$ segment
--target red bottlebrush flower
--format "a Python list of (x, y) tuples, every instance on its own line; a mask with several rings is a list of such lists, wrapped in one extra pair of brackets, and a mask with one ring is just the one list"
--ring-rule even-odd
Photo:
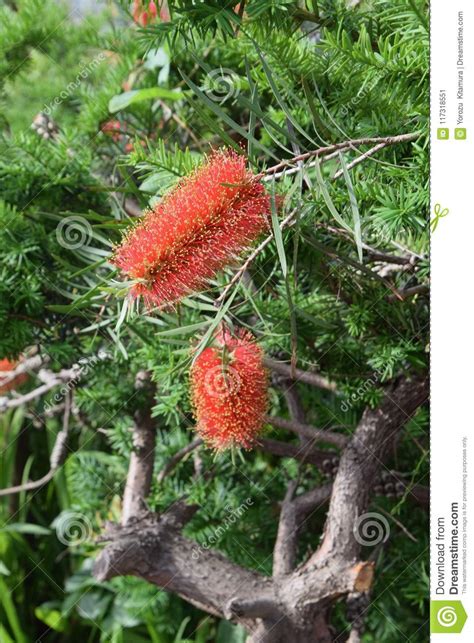
[(196, 429), (205, 442), (218, 451), (234, 446), (250, 448), (263, 425), (268, 403), (268, 376), (262, 362), (263, 352), (249, 332), (240, 330), (234, 337), (227, 328), (216, 336), (214, 346), (204, 349), (196, 359), (191, 370), (191, 387), (192, 401), (197, 422)]
[(194, 172), (180, 181), (153, 210), (147, 212), (141, 222), (129, 232), (116, 251), (113, 261), (129, 278), (137, 281), (132, 288), (133, 296), (143, 296), (148, 305), (163, 305), (175, 302), (192, 292), (204, 289), (210, 279), (239, 256), (268, 226), (268, 220), (271, 209), (270, 196), (247, 167), (245, 158), (229, 150), (215, 152)]
[(9, 373), (15, 369), (20, 362), (13, 362), (7, 359), (2, 359), (0, 362), (0, 394), (3, 394), (11, 390), (15, 390), (17, 388), (22, 384), (28, 380), (28, 375), (24, 373), (18, 375), (10, 380)]

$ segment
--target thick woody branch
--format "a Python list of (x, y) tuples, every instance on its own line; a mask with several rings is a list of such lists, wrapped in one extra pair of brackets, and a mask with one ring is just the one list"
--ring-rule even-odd
[(294, 568), (296, 563), (297, 543), (297, 512), (293, 498), (297, 485), (297, 480), (292, 480), (289, 485), (281, 508), (277, 536), (275, 543), (273, 555), (273, 576), (276, 577), (290, 573)]
[(131, 454), (123, 499), (122, 512), (122, 524), (126, 525), (131, 519), (137, 516), (146, 509), (145, 500), (150, 491), (153, 473), (155, 441), (156, 437), (156, 430), (151, 415), (151, 409), (153, 401), (153, 393), (148, 381), (148, 374), (144, 372), (139, 372), (135, 385), (137, 389), (149, 389), (146, 401), (140, 409), (136, 411), (132, 430), (133, 434), (133, 450)]
[(366, 511), (369, 503), (370, 493), (383, 461), (392, 450), (401, 428), (413, 415), (419, 406), (426, 401), (428, 394), (428, 380), (420, 378), (403, 378), (387, 389), (383, 400), (378, 408), (365, 411), (351, 440), (343, 453), (335, 480), (322, 545), (310, 560), (310, 564), (329, 557), (341, 557), (348, 561), (356, 559), (361, 546), (353, 533), (358, 517)]
[(148, 495), (151, 487), (154, 459), (155, 435), (155, 428), (148, 408), (143, 411), (137, 412), (135, 416), (135, 423), (133, 429), (133, 450), (131, 454), (123, 500), (122, 515), (122, 524), (127, 524), (132, 517), (136, 516), (145, 509), (145, 499)]
[(112, 541), (100, 554), (95, 564), (94, 573), (99, 580), (106, 580), (119, 575), (136, 575), (168, 591), (176, 593), (197, 607), (219, 617), (227, 617), (234, 612), (244, 617), (249, 610), (255, 611), (256, 607), (251, 607), (245, 602), (253, 599), (258, 605), (265, 601), (270, 605), (276, 605), (276, 598), (271, 580), (255, 572), (241, 568), (221, 555), (182, 536), (177, 529), (175, 523), (164, 516), (159, 519), (150, 516), (137, 520), (131, 519), (126, 527), (113, 527), (108, 536)]

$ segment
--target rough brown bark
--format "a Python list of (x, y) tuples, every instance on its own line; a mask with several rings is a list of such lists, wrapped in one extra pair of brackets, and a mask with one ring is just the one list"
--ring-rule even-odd
[[(427, 381), (405, 378), (389, 387), (380, 406), (374, 410), (366, 410), (343, 454), (334, 484), (312, 490), (294, 498), (295, 484), (291, 484), (283, 505), (275, 552), (274, 576), (270, 578), (236, 565), (216, 551), (198, 545), (181, 534), (181, 528), (197, 509), (178, 502), (162, 516), (138, 512), (127, 519), (126, 524), (111, 526), (104, 538), (109, 543), (98, 557), (95, 566), (95, 576), (103, 581), (118, 575), (133, 574), (179, 595), (189, 602), (213, 615), (239, 622), (249, 631), (249, 642), (256, 643), (329, 643), (334, 637), (328, 618), (330, 607), (338, 599), (350, 594), (369, 592), (374, 578), (373, 562), (360, 560), (360, 546), (353, 534), (355, 520), (368, 509), (371, 489), (384, 459), (391, 451), (400, 429), (427, 397)], [(294, 569), (298, 529), (304, 520), (319, 504), (327, 501), (332, 496), (322, 544), (305, 563)], [(142, 465), (152, 469), (153, 460), (148, 457), (141, 460)], [(138, 479), (131, 468), (132, 481)], [(147, 481), (151, 473), (139, 479)]]

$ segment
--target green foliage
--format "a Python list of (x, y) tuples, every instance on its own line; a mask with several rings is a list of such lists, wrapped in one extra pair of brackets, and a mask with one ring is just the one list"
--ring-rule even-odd
[[(17, 505), (0, 500), (2, 522), (48, 527), (49, 533), (0, 532), (1, 581), (12, 593), (14, 604), (0, 604), (1, 640), (135, 641), (242, 641), (242, 632), (135, 578), (120, 578), (100, 585), (92, 578), (93, 538), (68, 546), (57, 539), (57, 518), (72, 510), (86, 517), (92, 536), (98, 536), (107, 520), (117, 520), (130, 452), (133, 415), (145, 403), (133, 384), (139, 371), (150, 371), (157, 390), (153, 413), (158, 428), (155, 474), (195, 435), (187, 385), (193, 347), (203, 347), (219, 321), (251, 329), (268, 355), (321, 373), (336, 382), (341, 396), (297, 384), (307, 422), (351, 435), (365, 407), (377, 405), (381, 385), (408, 371), (426, 368), (428, 311), (424, 294), (401, 301), (392, 291), (428, 284), (427, 252), (428, 188), (428, 34), (423, 0), (367, 0), (352, 8), (342, 1), (249, 0), (240, 16), (233, 2), (169, 1), (172, 20), (139, 28), (130, 21), (128, 1), (97, 16), (74, 21), (53, 1), (23, 0), (3, 6), (0, 15), (0, 101), (5, 132), (0, 139), (0, 357), (15, 358), (35, 345), (57, 371), (85, 358), (92, 361), (75, 386), (69, 460), (48, 487), (20, 497)], [(114, 246), (135, 217), (130, 202), (145, 210), (214, 148), (223, 145), (245, 150), (256, 173), (294, 155), (345, 140), (418, 132), (417, 140), (389, 146), (350, 169), (358, 150), (343, 151), (347, 177), (334, 178), (342, 163), (338, 157), (270, 182), (280, 204), (273, 227), (296, 207), (299, 217), (249, 265), (248, 277), (233, 286), (224, 305), (216, 309), (215, 299), (232, 277), (232, 269), (218, 276), (207, 291), (187, 298), (173, 310), (149, 310), (124, 298), (127, 290), (109, 259)], [(236, 460), (201, 449), (198, 464), (189, 455), (159, 484), (155, 475), (149, 505), (159, 511), (184, 494), (201, 507), (186, 529), (186, 535), (220, 550), (238, 563), (270, 574), (278, 510), (289, 479), (299, 476), (298, 495), (328, 479), (316, 467), (255, 450)], [(373, 499), (416, 537), (416, 544), (392, 521), (392, 536), (377, 558), (377, 581), (368, 615), (366, 641), (395, 641), (402, 634), (413, 641), (426, 640), (426, 515), (409, 500)], [(13, 483), (17, 471), (35, 480), (47, 471), (53, 439), (60, 427), (62, 397), (53, 392), (2, 418), (2, 487)], [(415, 484), (426, 484), (427, 418), (422, 410), (407, 426), (393, 465)], [(326, 517), (322, 508), (312, 515), (300, 542), (300, 561), (316, 546)], [(46, 104), (59, 134), (45, 140), (29, 125)], [(271, 414), (288, 415), (280, 387), (271, 386)], [(403, 267), (374, 259), (374, 252), (413, 258)], [(295, 436), (266, 426), (265, 435), (297, 445)], [(342, 631), (348, 625), (342, 603), (335, 611), (334, 624)], [(251, 501), (242, 520), (228, 519), (247, 499)], [(25, 390), (39, 384), (33, 375)], [(196, 466), (206, 474), (195, 478)]]

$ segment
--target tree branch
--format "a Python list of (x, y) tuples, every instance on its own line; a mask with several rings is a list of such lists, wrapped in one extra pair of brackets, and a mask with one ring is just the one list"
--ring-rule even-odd
[(297, 543), (297, 513), (293, 497), (298, 483), (297, 480), (292, 480), (289, 484), (285, 497), (282, 504), (278, 527), (278, 530), (273, 553), (273, 576), (276, 577), (290, 573), (294, 568), (296, 563)]
[(317, 157), (348, 148), (354, 148), (363, 145), (375, 145), (383, 143), (386, 146), (415, 140), (420, 136), (419, 132), (386, 137), (363, 138), (346, 141), (328, 146), (319, 148), (299, 155), (287, 160), (281, 162), (269, 168), (265, 171), (259, 174), (257, 178), (262, 178), (265, 176), (272, 175), (281, 170), (289, 165), (293, 165), (301, 161), (305, 161), (311, 158)]
[(319, 549), (310, 560), (310, 565), (324, 558), (336, 556), (348, 560), (355, 560), (361, 548), (353, 532), (358, 517), (367, 510), (371, 490), (383, 461), (391, 451), (401, 428), (412, 416), (420, 405), (424, 403), (428, 396), (428, 380), (419, 378), (403, 378), (386, 389), (385, 396), (379, 407), (374, 410), (368, 409), (364, 412), (357, 428), (350, 442), (343, 453), (334, 483), (328, 516), (325, 527), (323, 541)]
[[(126, 525), (131, 519), (137, 516), (146, 509), (145, 500), (149, 493), (151, 486), (153, 472), (156, 431), (151, 415), (151, 409), (153, 402), (153, 397), (151, 390), (147, 401), (142, 408), (135, 413), (135, 420), (133, 428), (133, 450), (131, 454), (123, 500), (122, 511), (122, 524)], [(146, 387), (147, 374), (142, 372), (137, 375), (136, 389)]]
[(255, 446), (269, 453), (282, 457), (290, 457), (303, 462), (312, 464), (317, 466), (321, 466), (322, 462), (335, 452), (316, 450), (309, 445), (299, 446), (292, 444), (270, 439), (263, 438), (259, 438)]
[(198, 544), (182, 536), (178, 531), (175, 524), (164, 516), (158, 519), (154, 516), (149, 516), (137, 520), (132, 518), (126, 526), (109, 528), (109, 537), (112, 541), (100, 554), (95, 564), (94, 573), (97, 578), (102, 581), (121, 575), (135, 575), (169, 591), (176, 593), (197, 607), (219, 617), (227, 617), (239, 600), (247, 601), (252, 597), (260, 602), (264, 600), (276, 603), (271, 580), (255, 572), (239, 567), (220, 554)]
[(50, 457), (50, 470), (42, 477), (34, 481), (30, 481), (26, 483), (8, 488), (0, 489), (0, 497), (37, 489), (47, 484), (54, 476), (57, 471), (63, 464), (67, 456), (67, 442), (69, 431), (69, 424), (72, 401), (72, 395), (68, 392), (65, 398), (65, 406), (62, 430), (58, 432)]
[(274, 416), (266, 416), (265, 419), (268, 423), (275, 427), (287, 430), (310, 439), (314, 442), (325, 442), (336, 446), (342, 448), (347, 444), (348, 438), (344, 435), (329, 431), (316, 428), (310, 425)]
[(203, 444), (203, 440), (200, 438), (196, 438), (184, 447), (175, 453), (168, 461), (162, 470), (158, 473), (157, 478), (158, 483), (162, 482), (188, 454), (199, 447)]
[(292, 380), (306, 383), (314, 387), (319, 388), (333, 392), (337, 392), (337, 384), (316, 373), (299, 369), (295, 369), (293, 377), (291, 365), (275, 360), (269, 357), (264, 357), (263, 360), (264, 366)]

